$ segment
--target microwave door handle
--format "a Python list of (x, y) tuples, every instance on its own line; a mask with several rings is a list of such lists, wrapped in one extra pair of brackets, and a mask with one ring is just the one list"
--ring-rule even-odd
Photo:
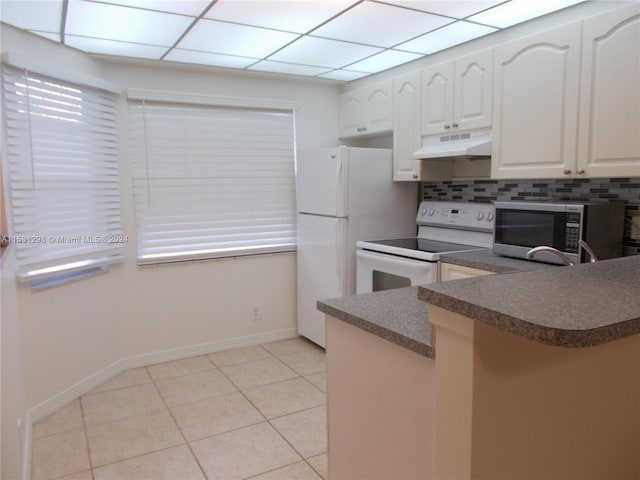
[(594, 252), (587, 243), (587, 242), (582, 239), (580, 239), (579, 243), (582, 248), (589, 254), (590, 258), (590, 263), (594, 263), (598, 261), (598, 259), (595, 253)]

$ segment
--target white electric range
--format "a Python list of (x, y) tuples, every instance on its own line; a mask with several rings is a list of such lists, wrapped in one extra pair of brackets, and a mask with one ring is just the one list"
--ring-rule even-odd
[(438, 282), (440, 266), (439, 262), (441, 254), (471, 251), (492, 248), (495, 210), (492, 204), (465, 202), (422, 201), (419, 207), (416, 220), (418, 227), (418, 237), (363, 241), (357, 241), (356, 259), (357, 265), (356, 290), (358, 294), (390, 289)]

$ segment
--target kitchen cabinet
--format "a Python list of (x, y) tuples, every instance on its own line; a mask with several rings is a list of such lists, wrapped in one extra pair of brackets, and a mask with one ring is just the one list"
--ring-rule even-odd
[(393, 79), (393, 122), (394, 126), (393, 139), (393, 181), (414, 181), (421, 180), (421, 161), (413, 158), (412, 154), (421, 147), (420, 122), (420, 71), (415, 71)]
[(393, 79), (393, 181), (433, 181), (450, 180), (453, 176), (453, 163), (449, 162), (422, 160), (415, 159), (412, 154), (421, 147), (422, 142), (420, 129), (421, 109), (421, 71), (415, 71)]
[(341, 94), (339, 98), (340, 112), (340, 137), (370, 136), (378, 134), (391, 132), (393, 125), (393, 81), (389, 80), (368, 86), (358, 88)]
[(492, 125), (493, 50), (485, 50), (445, 63), (425, 68), (422, 72), (422, 112), (421, 131), (422, 135), (433, 135), (482, 128)]
[(640, 176), (640, 69), (640, 4), (636, 4), (585, 20), (583, 24), (582, 66), (580, 90), (580, 121), (578, 139), (577, 171), (589, 177), (611, 177)]
[(498, 47), (494, 51), (493, 145), (491, 178), (558, 178), (575, 176), (576, 169), (581, 32), (581, 21), (520, 39)]
[(484, 275), (490, 275), (496, 273), (481, 269), (453, 264), (445, 263), (441, 263), (440, 270), (440, 281), (444, 282), (445, 281), (474, 277)]

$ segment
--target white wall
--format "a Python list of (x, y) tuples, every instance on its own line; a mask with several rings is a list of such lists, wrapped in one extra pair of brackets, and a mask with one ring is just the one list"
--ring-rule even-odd
[(14, 265), (9, 247), (2, 254), (0, 289), (0, 347), (1, 385), (0, 389), (1, 397), (1, 429), (2, 449), (0, 453), (0, 478), (5, 479), (19, 478), (21, 474), (22, 442), (25, 437), (27, 408), (23, 398), (24, 386), (22, 360), (22, 338), (17, 303), (17, 296), (14, 269)]
[[(36, 421), (99, 382), (127, 367), (293, 335), (296, 331), (296, 270), (294, 253), (237, 258), (140, 268), (135, 263), (135, 231), (128, 161), (127, 104), (124, 94), (118, 101), (118, 114), (121, 186), (124, 233), (129, 237), (125, 262), (114, 266), (106, 274), (37, 292), (25, 284), (16, 284), (10, 265), (3, 264), (2, 308), (2, 411), (2, 478), (16, 478), (22, 462), (15, 454), (21, 449), (15, 427), (17, 419), (29, 415)], [(107, 79), (123, 88), (149, 88), (201, 94), (243, 96), (295, 101), (298, 150), (337, 145), (338, 130), (337, 83), (258, 74), (239, 74), (228, 71), (176, 65), (163, 66), (156, 62), (131, 62), (90, 56), (2, 24), (2, 48), (47, 71), (63, 71)], [(250, 305), (262, 306), (262, 320), (250, 321)], [(5, 387), (5, 368), (8, 364), (11, 368), (6, 380), (13, 383)], [(5, 334), (13, 342), (8, 349), (5, 344)]]

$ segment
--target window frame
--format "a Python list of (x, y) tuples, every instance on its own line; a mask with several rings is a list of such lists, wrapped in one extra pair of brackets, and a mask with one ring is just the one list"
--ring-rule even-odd
[[(194, 94), (179, 92), (143, 89), (129, 89), (127, 93), (129, 110), (129, 129), (131, 133), (130, 144), (130, 163), (132, 170), (133, 191), (136, 228), (137, 261), (140, 266), (264, 254), (292, 252), (296, 250), (296, 206), (295, 202), (296, 110), (298, 105), (294, 102), (256, 98)], [(146, 143), (148, 132), (141, 133), (142, 128), (147, 129), (146, 125), (132, 125), (133, 121), (140, 121), (140, 110), (144, 111), (145, 106), (152, 108), (164, 105), (177, 108), (208, 109), (217, 112), (224, 110), (239, 112), (251, 112), (284, 114), (290, 116), (290, 138), (289, 165), (290, 171), (287, 177), (291, 183), (289, 195), (288, 230), (289, 239), (286, 245), (257, 245), (241, 247), (233, 246), (227, 249), (213, 243), (207, 244), (204, 248), (189, 247), (188, 241), (172, 250), (168, 247), (167, 251), (161, 252), (159, 247), (151, 248), (146, 218), (139, 201), (143, 188), (135, 182), (146, 182), (154, 166), (149, 166), (149, 152), (153, 147), (144, 145), (144, 160), (139, 152), (142, 134)], [(142, 173), (141, 161), (146, 162), (146, 172)], [(167, 239), (158, 239), (159, 243)]]

